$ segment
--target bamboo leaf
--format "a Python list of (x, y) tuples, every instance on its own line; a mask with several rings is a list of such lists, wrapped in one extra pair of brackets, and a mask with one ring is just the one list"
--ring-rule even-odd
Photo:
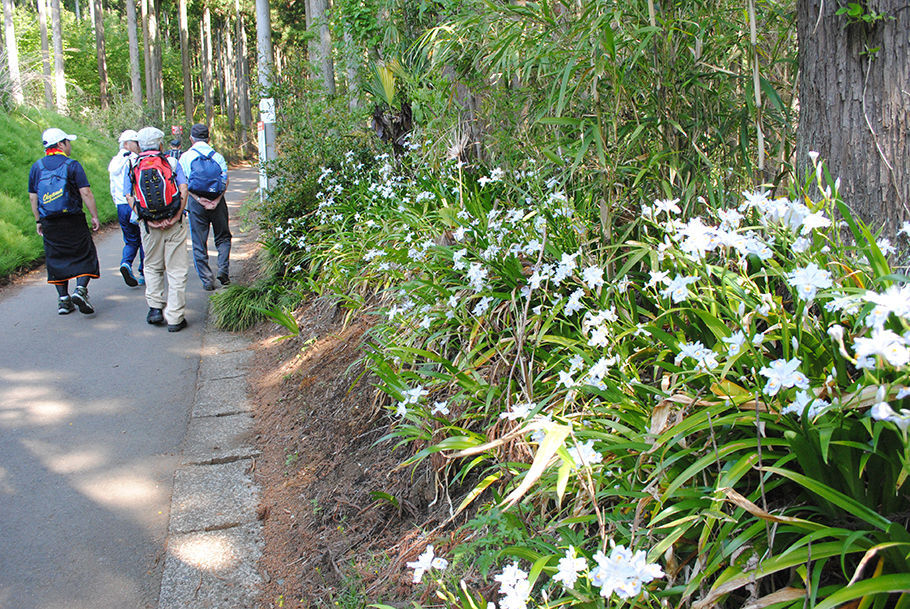
[(558, 450), (563, 444), (571, 431), (571, 427), (565, 425), (551, 424), (546, 429), (546, 436), (540, 445), (530, 468), (522, 479), (521, 484), (503, 500), (501, 507), (507, 508), (516, 504), (541, 476)]

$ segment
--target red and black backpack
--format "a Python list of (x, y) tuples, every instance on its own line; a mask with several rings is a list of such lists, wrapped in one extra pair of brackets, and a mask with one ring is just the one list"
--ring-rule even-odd
[(139, 158), (130, 173), (134, 196), (137, 202), (136, 212), (140, 219), (148, 221), (155, 221), (171, 218), (179, 211), (181, 203), (180, 193), (176, 181), (175, 172), (165, 155), (159, 151), (146, 151), (139, 154)]

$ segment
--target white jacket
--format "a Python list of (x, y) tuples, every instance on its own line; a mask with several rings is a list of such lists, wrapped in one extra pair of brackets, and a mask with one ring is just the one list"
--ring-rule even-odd
[(127, 203), (123, 190), (125, 175), (132, 167), (138, 157), (136, 154), (125, 149), (121, 148), (118, 152), (111, 160), (108, 166), (108, 170), (110, 177), (110, 190), (111, 196), (115, 204), (120, 205), (126, 205)]

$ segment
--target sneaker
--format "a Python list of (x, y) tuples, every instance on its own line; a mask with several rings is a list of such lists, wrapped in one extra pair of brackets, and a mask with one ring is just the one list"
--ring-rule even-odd
[(67, 295), (68, 296), (62, 296), (58, 298), (58, 315), (66, 315), (74, 311), (75, 311), (75, 306), (72, 301), (71, 297)]
[(187, 323), (185, 319), (182, 319), (179, 323), (175, 324), (168, 324), (167, 328), (169, 332), (178, 332), (187, 327)]
[(147, 323), (153, 325), (161, 325), (164, 321), (163, 313), (161, 308), (149, 308), (147, 316)]
[(216, 289), (214, 285), (205, 283), (203, 285), (203, 289), (206, 291), (213, 291)]
[(77, 286), (71, 298), (72, 302), (76, 305), (81, 313), (86, 314), (93, 314), (95, 311), (89, 300), (87, 288), (84, 286)]
[(120, 272), (127, 286), (131, 287), (135, 287), (139, 284), (133, 273), (130, 264), (124, 263), (120, 265)]
[(144, 275), (140, 274), (138, 278), (137, 279), (137, 285), (140, 286), (144, 286), (145, 284), (145, 280)]
[(222, 272), (217, 277), (222, 286), (226, 286), (230, 284), (230, 280), (229, 276), (227, 272)]

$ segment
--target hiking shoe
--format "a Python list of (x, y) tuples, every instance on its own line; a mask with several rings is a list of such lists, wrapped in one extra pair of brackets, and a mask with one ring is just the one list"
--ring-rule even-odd
[(62, 296), (58, 298), (58, 315), (66, 315), (74, 311), (75, 311), (75, 306), (72, 301), (71, 297), (67, 295), (68, 296)]
[(168, 324), (167, 328), (168, 332), (178, 332), (187, 327), (187, 323), (185, 319), (182, 319), (179, 323), (175, 324)]
[(161, 325), (164, 321), (163, 313), (161, 308), (149, 308), (147, 316), (147, 323), (153, 325)]
[(132, 270), (129, 264), (125, 263), (120, 265), (120, 272), (127, 286), (131, 287), (135, 287), (139, 285), (137, 280), (133, 274)]
[(222, 286), (226, 286), (230, 284), (230, 280), (229, 276), (227, 272), (222, 272), (217, 277)]
[(213, 291), (217, 288), (212, 284), (204, 283), (202, 288), (206, 291)]
[(81, 313), (86, 314), (91, 314), (95, 312), (94, 308), (89, 301), (87, 288), (84, 286), (77, 286), (74, 291), (73, 295), (71, 297), (72, 302), (76, 305)]

